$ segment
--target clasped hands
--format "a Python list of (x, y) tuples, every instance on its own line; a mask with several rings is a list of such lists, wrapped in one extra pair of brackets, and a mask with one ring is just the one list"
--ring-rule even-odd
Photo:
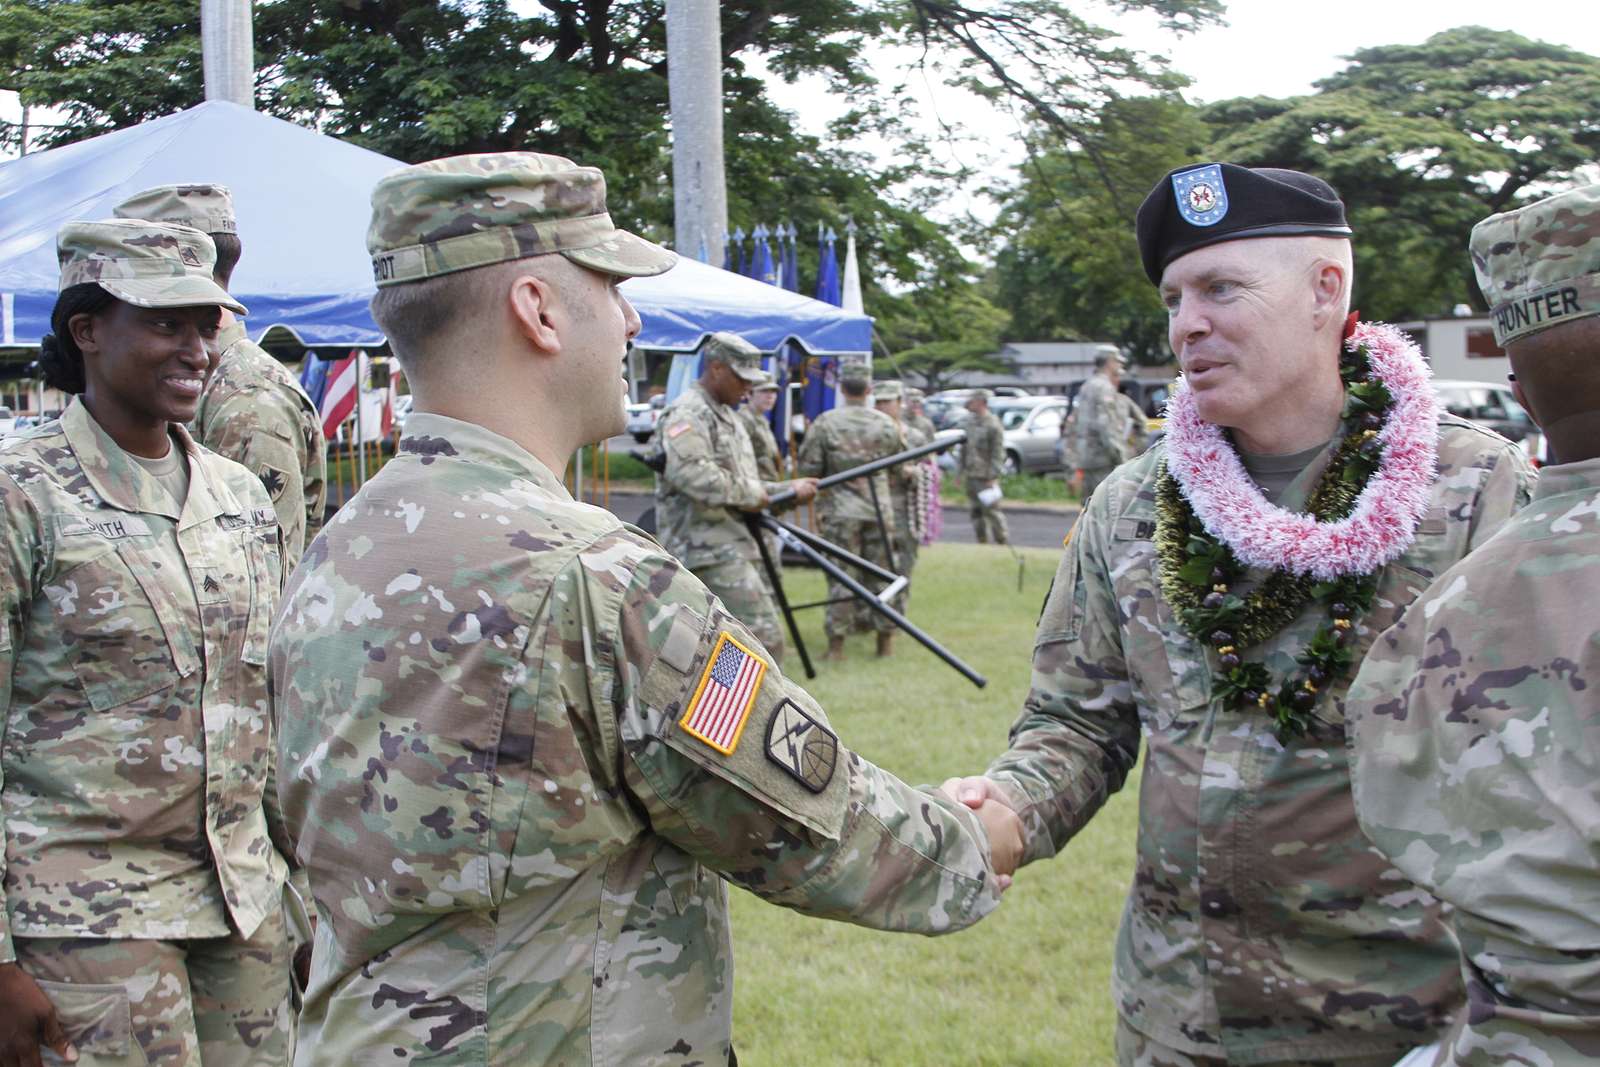
[(1010, 886), (1013, 874), (1022, 861), (1025, 846), (1022, 822), (1008, 802), (1004, 793), (984, 776), (950, 777), (940, 787), (940, 792), (950, 799), (973, 810), (984, 827), (991, 849), (991, 864), (1002, 892)]

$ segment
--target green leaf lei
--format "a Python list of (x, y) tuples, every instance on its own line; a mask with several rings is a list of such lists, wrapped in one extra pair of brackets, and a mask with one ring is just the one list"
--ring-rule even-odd
[[(1308, 733), (1320, 695), (1343, 678), (1354, 664), (1354, 623), (1371, 608), (1377, 586), (1376, 574), (1349, 576), (1326, 582), (1280, 570), (1273, 571), (1245, 598), (1229, 591), (1247, 570), (1228, 546), (1206, 531), (1163, 461), (1157, 476), (1157, 520), (1155, 538), (1162, 592), (1185, 630), (1217, 653), (1216, 689), (1228, 708), (1254, 705), (1272, 716), (1281, 742)], [(1384, 385), (1373, 376), (1365, 347), (1342, 355), (1340, 373), (1346, 389), (1342, 438), (1307, 502), (1309, 513), (1322, 523), (1349, 516), (1361, 491), (1383, 460), (1378, 434), (1393, 400)], [(1309, 600), (1325, 605), (1328, 616), (1295, 659), (1301, 668), (1276, 683), (1263, 663), (1245, 661), (1239, 652), (1271, 638), (1301, 614)]]

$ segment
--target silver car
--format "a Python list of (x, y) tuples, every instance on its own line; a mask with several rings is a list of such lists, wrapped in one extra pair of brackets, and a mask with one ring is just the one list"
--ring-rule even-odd
[[(1062, 469), (1057, 447), (1062, 424), (1070, 407), (1068, 398), (1060, 396), (1033, 396), (1029, 397), (996, 397), (990, 400), (990, 410), (1000, 421), (1004, 434), (1005, 455), (1002, 473), (1009, 475), (1020, 473), (1041, 473)], [(936, 438), (952, 436), (963, 427), (963, 421), (957, 420), (947, 429), (938, 431)], [(954, 468), (957, 461), (952, 457), (945, 465)]]

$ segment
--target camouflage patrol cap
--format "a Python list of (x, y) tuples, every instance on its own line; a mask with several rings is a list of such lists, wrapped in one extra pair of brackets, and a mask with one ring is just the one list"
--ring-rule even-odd
[(1589, 185), (1483, 220), (1472, 229), (1470, 251), (1479, 286), (1490, 304), (1496, 339), (1501, 345), (1550, 327), (1600, 313), (1600, 185)]
[(987, 388), (980, 387), (971, 389), (968, 395), (968, 399), (976, 398), (980, 398), (987, 401), (993, 398), (993, 392)]
[(726, 364), (743, 380), (757, 384), (770, 377), (761, 367), (761, 353), (755, 346), (738, 335), (727, 331), (720, 331), (709, 335), (702, 351), (706, 359)]
[(367, 240), (377, 286), (383, 287), (522, 258), (558, 253), (577, 264), (605, 274), (624, 277), (657, 275), (673, 267), (677, 255), (615, 226), (606, 210), (604, 177), (598, 169), (579, 166), (566, 158), (527, 151), (454, 156), (402, 168), (383, 177), (372, 190), (372, 214)]
[(903, 400), (905, 393), (904, 385), (900, 380), (892, 379), (886, 379), (873, 382), (873, 389), (875, 400), (884, 401)]
[(217, 305), (243, 316), (247, 310), (212, 280), (216, 256), (215, 245), (207, 234), (191, 228), (140, 220), (116, 219), (103, 221), (66, 223), (58, 233), (59, 290), (82, 283), (95, 283), (115, 297), (135, 306), (153, 308)]
[(777, 380), (770, 372), (763, 371), (761, 380), (752, 387), (752, 392), (777, 391), (779, 387)]
[(845, 362), (839, 369), (839, 379), (841, 383), (864, 384), (871, 386), (871, 369), (865, 362)]
[(189, 227), (208, 234), (237, 232), (236, 222), (231, 193), (227, 187), (215, 184), (161, 185), (144, 190), (124, 200), (112, 210), (117, 218), (142, 219)]
[(905, 389), (905, 395), (908, 400), (915, 400), (919, 401), (925, 399), (925, 392), (920, 387), (908, 386)]

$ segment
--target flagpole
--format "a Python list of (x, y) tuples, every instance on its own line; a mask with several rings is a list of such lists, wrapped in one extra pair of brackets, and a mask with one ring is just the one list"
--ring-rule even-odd
[(366, 481), (366, 456), (364, 436), (364, 395), (365, 391), (364, 372), (364, 356), (358, 353), (356, 363), (356, 439), (358, 458), (359, 481), (357, 488)]

